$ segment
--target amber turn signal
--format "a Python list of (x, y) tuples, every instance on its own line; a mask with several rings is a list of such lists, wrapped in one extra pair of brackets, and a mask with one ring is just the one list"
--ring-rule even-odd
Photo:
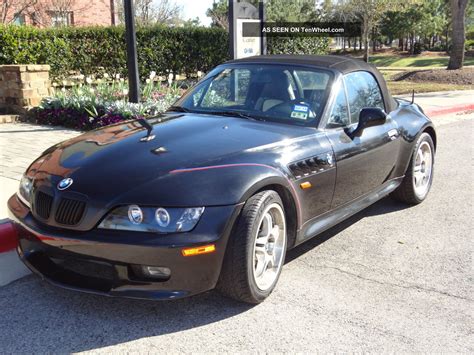
[(182, 250), (182, 255), (185, 256), (192, 256), (201, 254), (205, 254), (214, 252), (216, 249), (214, 244), (210, 244), (212, 245), (199, 246), (201, 247), (187, 248)]
[(312, 187), (311, 183), (307, 181), (302, 183), (301, 182), (300, 187), (303, 189), (307, 189)]

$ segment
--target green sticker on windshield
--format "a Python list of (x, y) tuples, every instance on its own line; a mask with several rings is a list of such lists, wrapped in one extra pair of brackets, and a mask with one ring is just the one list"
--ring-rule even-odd
[(305, 105), (297, 104), (295, 104), (291, 113), (291, 117), (294, 118), (305, 120), (307, 119), (308, 115), (309, 107)]

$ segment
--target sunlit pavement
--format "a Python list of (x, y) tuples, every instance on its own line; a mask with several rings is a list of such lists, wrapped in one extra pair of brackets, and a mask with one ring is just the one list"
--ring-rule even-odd
[[(277, 288), (270, 298), (260, 305), (252, 307), (223, 298), (215, 292), (173, 302), (154, 302), (107, 298), (58, 289), (33, 276), (28, 276), (0, 289), (0, 327), (2, 331), (0, 352), (78, 352), (82, 351), (113, 352), (225, 352), (239, 351), (282, 352), (337, 351), (474, 352), (474, 341), (472, 253), (473, 205), (473, 113), (434, 118), (438, 129), (438, 146), (433, 187), (428, 199), (419, 206), (408, 208), (387, 198), (333, 229), (290, 252)], [(39, 132), (30, 144), (17, 153), (31, 160), (42, 150)], [(0, 125), (1, 155), (5, 144), (4, 129), (18, 131), (22, 125)], [(6, 134), (11, 141), (28, 139), (31, 133)], [(65, 132), (67, 139), (78, 132)], [(40, 126), (23, 126), (28, 130)]]

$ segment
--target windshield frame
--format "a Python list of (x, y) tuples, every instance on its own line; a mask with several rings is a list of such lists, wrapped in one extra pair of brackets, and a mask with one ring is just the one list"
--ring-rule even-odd
[[(205, 83), (214, 78), (227, 69), (249, 69), (257, 67), (266, 67), (270, 66), (281, 67), (289, 70), (296, 69), (304, 69), (308, 71), (321, 72), (328, 74), (328, 80), (325, 91), (318, 114), (315, 118), (309, 119), (306, 121), (294, 121), (287, 118), (280, 118), (264, 115), (258, 115), (257, 120), (286, 124), (294, 126), (317, 127), (325, 113), (329, 100), (336, 75), (335, 71), (328, 68), (311, 65), (287, 63), (270, 63), (266, 62), (238, 63), (225, 63), (216, 67), (182, 95), (172, 106), (179, 106), (184, 108), (191, 113), (204, 114), (216, 114), (216, 111), (221, 111), (218, 107), (213, 107), (208, 110), (200, 108), (199, 109), (191, 108), (182, 105), (196, 92), (201, 89), (203, 85), (209, 85)], [(250, 110), (228, 109), (222, 108), (222, 111), (235, 111), (238, 118), (238, 113), (244, 113), (250, 115), (256, 113)]]

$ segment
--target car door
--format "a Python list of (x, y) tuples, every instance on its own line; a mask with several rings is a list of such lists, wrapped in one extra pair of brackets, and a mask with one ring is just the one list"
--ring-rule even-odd
[(357, 126), (361, 109), (367, 107), (377, 107), (385, 110), (383, 96), (377, 81), (371, 73), (363, 71), (352, 72), (343, 77), (327, 123), (326, 133), (333, 147), (336, 161), (337, 171), (336, 184), (331, 208), (336, 208), (374, 190), (385, 182), (389, 177), (396, 164), (399, 141), (398, 124), (388, 116), (385, 123), (365, 128), (360, 134), (352, 138), (346, 133)]

